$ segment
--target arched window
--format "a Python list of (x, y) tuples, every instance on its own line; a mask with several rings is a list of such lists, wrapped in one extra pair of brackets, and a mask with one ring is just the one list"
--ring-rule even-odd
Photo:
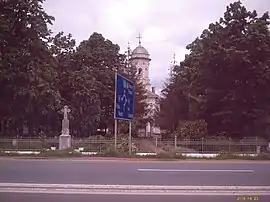
[(142, 68), (139, 68), (138, 73), (140, 76), (142, 72)]

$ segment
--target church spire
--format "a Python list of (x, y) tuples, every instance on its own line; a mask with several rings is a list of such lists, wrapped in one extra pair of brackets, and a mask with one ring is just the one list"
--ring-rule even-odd
[(131, 53), (130, 44), (128, 41), (127, 52), (128, 57), (130, 57)]
[(142, 38), (140, 34), (139, 34), (137, 38), (139, 39), (139, 45), (141, 45), (141, 38)]
[(169, 70), (170, 77), (172, 77), (174, 67), (176, 66), (176, 56), (174, 52), (173, 57), (173, 61), (171, 63)]
[(131, 51), (130, 44), (128, 41), (127, 52), (127, 65), (128, 69), (130, 67), (130, 63)]
[(173, 66), (175, 66), (176, 62), (176, 58), (175, 60), (176, 56), (174, 52), (173, 57)]

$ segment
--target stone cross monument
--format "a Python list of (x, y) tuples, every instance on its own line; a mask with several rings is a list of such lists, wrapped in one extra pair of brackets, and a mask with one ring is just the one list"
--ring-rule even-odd
[(59, 138), (59, 149), (61, 150), (66, 149), (71, 147), (71, 136), (69, 134), (69, 126), (68, 113), (72, 111), (67, 107), (69, 106), (64, 106), (63, 110), (62, 111), (63, 113), (62, 128), (61, 134)]

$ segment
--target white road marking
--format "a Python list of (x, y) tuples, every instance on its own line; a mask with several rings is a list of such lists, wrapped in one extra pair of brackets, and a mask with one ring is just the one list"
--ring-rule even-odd
[(205, 170), (207, 169), (203, 170), (194, 170), (188, 169), (190, 170), (182, 169), (137, 169), (138, 171), (143, 172), (247, 172), (251, 173), (249, 172), (254, 172), (254, 170), (241, 170), (237, 169), (227, 170)]
[(141, 190), (147, 189), (151, 189), (158, 190), (163, 189), (178, 190), (182, 189), (183, 190), (189, 189), (200, 190), (207, 190), (211, 189), (216, 190), (244, 190), (242, 189), (249, 190), (266, 189), (270, 189), (270, 186), (226, 186), (222, 185), (216, 186), (191, 186), (169, 185), (125, 185), (103, 184), (50, 184), (30, 183), (0, 183), (0, 188), (5, 187), (11, 188), (15, 187), (34, 188), (67, 188), (76, 189), (74, 188), (81, 189), (143, 189)]
[(100, 195), (142, 195), (155, 196), (160, 195), (164, 196), (167, 195), (174, 196), (185, 195), (189, 196), (193, 195), (202, 196), (229, 196), (234, 195), (239, 196), (255, 196), (253, 195), (260, 196), (270, 196), (270, 191), (264, 191), (250, 192), (242, 191), (228, 192), (222, 191), (212, 192), (206, 191), (202, 192), (198, 191), (190, 192), (185, 191), (173, 192), (143, 192), (139, 191), (135, 192), (124, 192), (120, 190), (120, 191), (113, 192), (109, 191), (108, 192), (104, 191), (90, 191), (84, 192), (76, 190), (41, 190), (23, 189), (13, 190), (15, 189), (9, 190), (4, 190), (0, 189), (0, 193), (23, 193), (38, 194), (36, 193), (43, 194), (74, 194), (79, 195), (77, 194)]
[(88, 194), (111, 195), (270, 195), (270, 186), (168, 186), (146, 185), (107, 185), (85, 184), (42, 184), (20, 183), (0, 183), (0, 192), (5, 193), (34, 193), (57, 194)]

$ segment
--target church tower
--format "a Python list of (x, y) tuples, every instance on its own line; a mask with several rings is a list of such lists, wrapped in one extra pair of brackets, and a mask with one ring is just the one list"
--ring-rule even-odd
[(148, 52), (141, 44), (141, 36), (139, 35), (138, 37), (139, 41), (139, 45), (132, 51), (130, 59), (131, 64), (135, 66), (137, 70), (143, 84), (146, 88), (147, 90), (151, 90), (151, 87), (149, 75), (149, 71), (150, 61), (151, 61), (150, 56)]
[(141, 38), (140, 34), (137, 38), (139, 39), (139, 44), (132, 52), (130, 56), (130, 62), (136, 69), (142, 83), (145, 86), (146, 92), (147, 97), (146, 102), (148, 106), (149, 112), (147, 116), (151, 119), (146, 125), (145, 129), (144, 130), (144, 136), (149, 137), (151, 136), (160, 134), (160, 129), (155, 123), (154, 117), (157, 106), (159, 109), (159, 101), (158, 103), (159, 97), (155, 91), (155, 87), (151, 87), (150, 78), (149, 79), (149, 74), (150, 60), (151, 62), (150, 56), (148, 52), (141, 44)]

